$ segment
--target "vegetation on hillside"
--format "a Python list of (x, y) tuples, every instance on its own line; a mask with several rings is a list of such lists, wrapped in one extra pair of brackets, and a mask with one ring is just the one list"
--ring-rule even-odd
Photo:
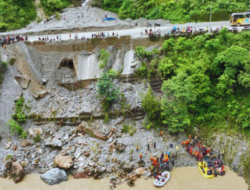
[(211, 5), (213, 6), (212, 11), (214, 15), (214, 20), (225, 20), (229, 19), (229, 13), (233, 12), (244, 11), (248, 10), (249, 0), (222, 0), (218, 1), (210, 0), (95, 0), (93, 5), (102, 7), (104, 9), (114, 12), (118, 13), (120, 18), (123, 19), (129, 18), (133, 19), (137, 19), (143, 17), (150, 19), (163, 19), (170, 20), (173, 22), (186, 22), (197, 19), (205, 21), (209, 19), (209, 16)]
[(46, 14), (49, 15), (55, 14), (57, 12), (69, 6), (71, 2), (71, 0), (41, 0), (41, 4)]
[[(143, 107), (148, 116), (151, 123), (162, 123), (172, 132), (177, 132), (192, 128), (195, 126), (202, 126), (224, 129), (231, 129), (240, 130), (246, 132), (250, 132), (250, 95), (249, 91), (250, 83), (250, 59), (249, 54), (250, 46), (249, 42), (250, 38), (250, 32), (244, 32), (237, 34), (229, 33), (225, 27), (217, 37), (213, 38), (209, 35), (205, 35), (197, 36), (191, 39), (180, 37), (176, 39), (172, 38), (165, 41), (159, 53), (153, 54), (149, 62), (142, 63), (143, 71), (144, 77), (148, 77), (148, 73), (154, 73), (161, 77), (164, 81), (162, 88), (163, 94), (161, 100), (158, 100), (161, 105), (161, 116), (155, 117), (156, 108), (152, 109), (147, 108), (157, 100), (157, 97), (152, 97), (152, 93), (147, 93), (143, 99)], [(139, 68), (137, 72), (141, 72), (142, 68)], [(142, 47), (136, 49), (146, 50)], [(151, 67), (153, 61), (155, 68)]]
[(31, 22), (29, 21), (35, 20), (37, 16), (36, 9), (34, 3), (35, 0), (0, 0), (0, 30), (1, 32), (14, 29), (20, 28), (25, 26)]

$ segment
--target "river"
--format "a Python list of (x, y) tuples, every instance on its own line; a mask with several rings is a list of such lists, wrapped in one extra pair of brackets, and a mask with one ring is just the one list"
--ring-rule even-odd
[[(229, 190), (247, 190), (248, 186), (245, 181), (242, 177), (237, 176), (237, 174), (227, 168), (227, 172), (225, 176), (220, 176), (216, 178), (211, 179), (207, 179), (203, 177), (200, 173), (197, 168), (191, 167), (175, 168), (171, 173), (171, 178), (169, 182), (161, 189), (172, 190)], [(46, 184), (40, 179), (39, 175), (34, 174), (30, 175), (27, 175), (24, 180), (20, 184), (16, 184), (11, 180), (0, 178), (0, 190), (107, 190), (110, 184), (108, 178), (100, 180), (88, 179), (79, 179), (75, 180), (70, 176), (68, 181), (54, 186), (50, 186)], [(153, 179), (149, 179), (139, 178), (135, 183), (133, 190), (149, 190), (160, 189), (153, 186)], [(126, 183), (117, 186), (117, 190), (125, 190), (129, 189)]]

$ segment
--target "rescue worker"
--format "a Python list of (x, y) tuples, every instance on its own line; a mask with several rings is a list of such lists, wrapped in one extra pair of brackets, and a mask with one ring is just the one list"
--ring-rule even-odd
[(142, 161), (142, 157), (143, 157), (142, 153), (139, 154), (140, 161)]

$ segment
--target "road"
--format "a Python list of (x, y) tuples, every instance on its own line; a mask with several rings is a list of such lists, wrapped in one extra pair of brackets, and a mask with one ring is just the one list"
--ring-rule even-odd
[[(197, 23), (175, 24), (177, 25), (169, 24), (168, 26), (152, 28), (154, 30), (152, 31), (157, 31), (159, 29), (161, 30), (161, 34), (169, 33), (174, 25), (180, 28), (181, 31), (185, 26), (185, 28), (191, 26), (196, 28), (196, 30), (201, 29), (206, 29), (207, 25), (209, 28), (210, 24), (209, 22), (205, 22), (203, 23)], [(131, 35), (132, 38), (137, 38), (144, 37), (140, 35), (143, 30), (144, 34), (145, 29), (150, 29), (150, 27), (137, 27), (137, 28), (121, 30), (107, 31), (103, 31), (101, 32), (105, 32), (106, 35), (108, 31), (110, 37), (114, 31), (115, 35), (116, 35), (118, 31), (118, 36)], [(225, 21), (221, 22), (212, 22), (212, 29), (214, 30), (217, 28), (221, 28), (221, 26), (231, 28), (230, 25), (229, 21)], [(29, 36), (29, 41), (34, 42), (32, 41), (37, 41), (39, 37), (41, 38), (48, 37), (54, 39), (58, 34), (52, 35), (54, 34), (50, 35), (41, 35)], [(91, 35), (97, 32), (83, 32), (81, 33), (77, 33), (79, 39), (83, 37), (83, 36), (86, 38), (91, 38)], [(71, 34), (71, 39), (74, 39), (74, 37), (76, 33), (63, 33), (61, 36), (62, 40), (70, 40), (69, 34), (70, 35)]]
[[(159, 29), (161, 30), (161, 34), (169, 33), (171, 30), (173, 26), (179, 27), (181, 31), (185, 27), (191, 26), (196, 28), (196, 30), (202, 29), (206, 29), (206, 27), (210, 27), (210, 22), (202, 22), (200, 23), (195, 23), (175, 24), (168, 24), (167, 26), (152, 28), (153, 31), (157, 31)], [(150, 27), (134, 27), (136, 28), (119, 30), (107, 31), (103, 31), (106, 35), (108, 31), (110, 37), (114, 31), (115, 35), (118, 33), (119, 36), (129, 35), (133, 38), (137, 38), (146, 37), (145, 35), (141, 37), (141, 32), (145, 33), (145, 29), (150, 29)], [(212, 22), (211, 25), (213, 30), (218, 29), (216, 28), (226, 27), (231, 28), (230, 25), (229, 21), (224, 21), (220, 22)], [(37, 41), (39, 37), (41, 38), (48, 37), (54, 39), (59, 34), (51, 34), (49, 35), (35, 35), (29, 36), (28, 40), (32, 42)], [(77, 33), (79, 39), (83, 37), (87, 38), (91, 38), (92, 34), (96, 33), (97, 32), (93, 32), (89, 31), (91, 32), (81, 32)], [(62, 35), (61, 33), (61, 38), (63, 41), (70, 40), (70, 36), (69, 38), (70, 33), (63, 33)], [(76, 33), (71, 33), (71, 39), (74, 39), (74, 37)], [(15, 32), (10, 32), (11, 35), (14, 35)], [(5, 36), (8, 33), (4, 33)]]

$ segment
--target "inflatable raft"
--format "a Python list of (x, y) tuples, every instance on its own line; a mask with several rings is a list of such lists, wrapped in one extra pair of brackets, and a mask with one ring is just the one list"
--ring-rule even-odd
[(209, 170), (208, 166), (207, 168), (207, 163), (203, 161), (204, 162), (198, 162), (198, 168), (204, 177), (209, 178), (213, 178), (214, 176)]
[(162, 187), (163, 186), (169, 181), (170, 177), (170, 172), (166, 171), (162, 173), (162, 175), (157, 178), (159, 179), (155, 179), (154, 184), (156, 187)]

